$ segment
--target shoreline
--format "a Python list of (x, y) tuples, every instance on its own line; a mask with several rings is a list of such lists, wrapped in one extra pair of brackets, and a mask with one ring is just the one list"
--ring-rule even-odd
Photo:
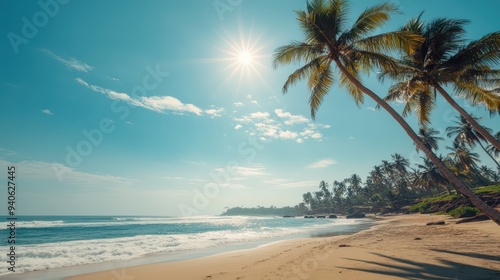
[[(228, 252), (201, 258), (174, 262), (134, 266), (71, 277), (67, 280), (146, 279), (150, 280), (161, 279), (211, 280), (250, 279), (339, 279), (500, 279), (500, 235), (497, 225), (490, 221), (456, 224), (454, 218), (427, 214), (413, 214), (407, 215), (384, 217), (371, 228), (351, 235), (317, 238), (286, 240), (253, 249)], [(437, 226), (426, 226), (426, 222), (445, 220), (447, 225)]]
[(163, 253), (153, 253), (144, 255), (130, 259), (110, 261), (99, 263), (93, 263), (45, 269), (27, 272), (1, 275), (0, 279), (24, 280), (27, 279), (50, 280), (61, 280), (80, 275), (105, 271), (108, 270), (154, 264), (173, 263), (214, 256), (222, 255), (227, 253), (257, 249), (261, 247), (269, 246), (276, 243), (285, 242), (290, 240), (307, 239), (315, 239), (326, 238), (323, 236), (334, 236), (350, 234), (354, 234), (372, 227), (377, 223), (377, 219), (370, 216), (364, 219), (352, 219), (353, 224), (346, 228), (344, 224), (338, 227), (327, 229), (319, 229), (305, 233), (299, 233), (243, 242), (229, 243), (217, 246), (189, 250), (185, 250)]

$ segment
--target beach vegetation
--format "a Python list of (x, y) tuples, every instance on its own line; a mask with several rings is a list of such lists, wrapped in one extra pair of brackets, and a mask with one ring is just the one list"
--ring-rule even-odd
[(480, 210), (475, 207), (467, 206), (461, 206), (457, 208), (448, 212), (448, 215), (450, 215), (456, 218), (471, 217), (478, 215), (480, 212)]

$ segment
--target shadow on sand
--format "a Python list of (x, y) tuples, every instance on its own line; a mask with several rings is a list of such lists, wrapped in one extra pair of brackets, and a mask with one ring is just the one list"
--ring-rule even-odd
[[(380, 266), (380, 269), (364, 269), (360, 268), (338, 267), (348, 270), (353, 270), (367, 272), (377, 274), (381, 277), (386, 276), (400, 277), (406, 279), (420, 279), (424, 280), (431, 279), (500, 279), (500, 264), (496, 264), (499, 269), (494, 269), (470, 265), (465, 263), (454, 262), (449, 259), (440, 258), (436, 264), (430, 264), (409, 259), (397, 258), (381, 254), (374, 253), (374, 255), (387, 259), (387, 262), (381, 262), (360, 260), (349, 258), (345, 259)], [(499, 261), (500, 257), (497, 256), (473, 253), (466, 253), (441, 250), (432, 250), (438, 252), (458, 255), (490, 261)]]

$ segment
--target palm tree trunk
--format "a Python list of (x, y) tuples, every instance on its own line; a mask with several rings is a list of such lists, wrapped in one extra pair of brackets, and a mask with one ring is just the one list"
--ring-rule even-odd
[(432, 151), (427, 148), (418, 136), (404, 119), (386, 102), (372, 91), (367, 88), (359, 81), (354, 77), (350, 73), (337, 58), (333, 58), (336, 64), (346, 77), (359, 89), (373, 99), (376, 103), (387, 111), (402, 127), (414, 142), (437, 167), (455, 188), (459, 192), (469, 199), (474, 206), (476, 207), (497, 224), (500, 225), (500, 213), (487, 204), (482, 200), (448, 169), (445, 165)]
[(496, 138), (486, 131), (480, 124), (476, 122), (473, 117), (464, 110), (439, 84), (437, 84), (433, 86), (438, 90), (448, 103), (459, 112), (461, 116), (462, 116), (466, 119), (468, 123), (472, 125), (476, 131), (480, 133), (482, 136), (486, 138), (488, 142), (489, 142), (498, 149), (500, 149), (500, 142), (496, 140)]

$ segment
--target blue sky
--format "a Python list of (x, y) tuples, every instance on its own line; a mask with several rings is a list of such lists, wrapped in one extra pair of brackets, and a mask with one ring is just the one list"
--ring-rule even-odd
[[(274, 49), (291, 41), (301, 39), (293, 10), (304, 9), (304, 0), (276, 1), (130, 1), (63, 1), (49, 0), (20, 2), (2, 0), (0, 4), (1, 32), (0, 107), (0, 156), (1, 178), (6, 178), (6, 165), (15, 164), (18, 170), (18, 214), (147, 215), (219, 214), (228, 206), (294, 205), (300, 202), (302, 193), (315, 190), (320, 180), (341, 180), (356, 172), (364, 179), (373, 166), (397, 152), (414, 162), (418, 159), (411, 141), (384, 111), (375, 111), (373, 102), (368, 100), (358, 108), (344, 90), (333, 87), (313, 122), (309, 116), (308, 93), (304, 84), (296, 85), (284, 96), (280, 89), (295, 65), (272, 70), (271, 57)], [(470, 1), (402, 1), (394, 1), (402, 10), (383, 31), (395, 29), (425, 9), (424, 19), (443, 16), (469, 19), (468, 38), (474, 39), (500, 28), (497, 12), (500, 6), (496, 0), (482, 1), (480, 6)], [(457, 114), (441, 98), (433, 115), (433, 127), (443, 130)], [(498, 117), (491, 118), (483, 109), (468, 106), (463, 100), (457, 100), (470, 112), (483, 117), (483, 124), (498, 131)], [(380, 85), (374, 75), (364, 78), (365, 85), (384, 96), (390, 83)], [(376, 1), (351, 1), (351, 15), (356, 15)], [(493, 162), (477, 149), (483, 164), (493, 167)], [(407, 120), (416, 128), (415, 118), (411, 116)], [(443, 143), (439, 152), (444, 153), (447, 143)]]

